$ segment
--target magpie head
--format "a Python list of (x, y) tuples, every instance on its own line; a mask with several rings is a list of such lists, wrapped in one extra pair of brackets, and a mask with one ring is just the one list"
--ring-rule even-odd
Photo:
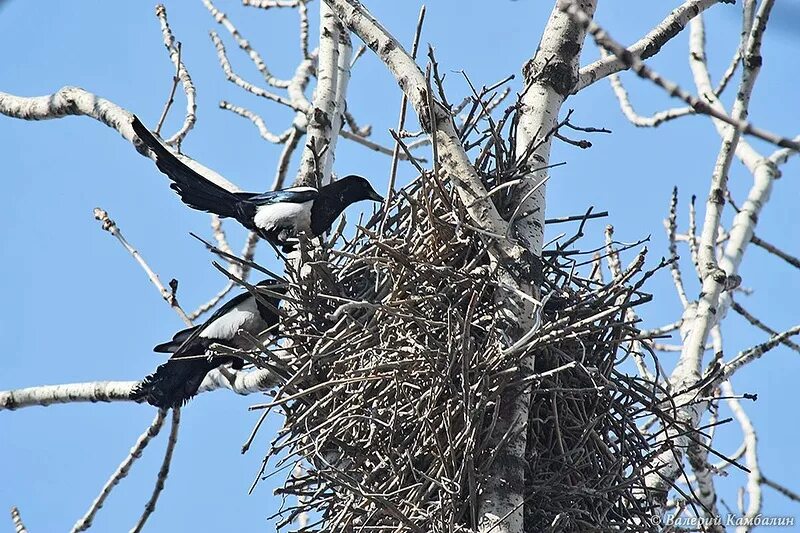
[(361, 176), (355, 175), (349, 175), (332, 183), (329, 187), (337, 189), (339, 199), (346, 205), (363, 200), (370, 200), (378, 202), (383, 202), (384, 200), (373, 188), (367, 179)]
[[(281, 280), (269, 278), (258, 282), (256, 285), (256, 289), (266, 289), (263, 293), (270, 301), (279, 302), (280, 298), (273, 295), (276, 294), (285, 295), (287, 291), (286, 283)], [(273, 294), (267, 294), (268, 291)]]

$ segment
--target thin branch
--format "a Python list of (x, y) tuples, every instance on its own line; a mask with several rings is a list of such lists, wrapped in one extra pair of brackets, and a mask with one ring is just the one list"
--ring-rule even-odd
[(288, 107), (297, 111), (303, 111), (296, 103), (286, 98), (273, 93), (246, 81), (234, 71), (227, 56), (226, 50), (224, 44), (219, 36), (215, 31), (210, 31), (210, 37), (215, 47), (220, 65), (227, 80), (248, 92), (255, 95), (275, 102)]
[[(107, 212), (100, 208), (94, 208), (94, 216), (102, 225), (102, 229), (108, 232), (118, 240), (122, 246), (126, 249), (145, 272), (151, 282), (156, 288), (163, 298), (178, 315), (188, 326), (193, 326), (192, 322), (179, 304), (177, 298), (175, 289), (167, 289), (161, 282), (157, 274), (153, 271), (135, 248), (127, 242), (115, 222), (109, 217)], [(170, 285), (177, 288), (177, 283), (174, 279)]]
[[(382, 235), (389, 214), (389, 210), (388, 206), (392, 205), (398, 164), (401, 155), (405, 156), (405, 153), (401, 154), (401, 148), (399, 139), (396, 139), (393, 148), (391, 152), (392, 158), (390, 169), (389, 180), (385, 197), (385, 208), (382, 222), (379, 230)], [(418, 49), (426, 11), (424, 4), (420, 9), (412, 43), (411, 52), (411, 59), (416, 61)], [(400, 108), (397, 131), (404, 131), (407, 112), (408, 96), (404, 91), (401, 97)]]
[(732, 126), (740, 133), (751, 135), (780, 147), (800, 150), (800, 142), (780, 136), (752, 125), (749, 121), (739, 118), (732, 117), (716, 109), (704, 101), (692, 95), (673, 82), (663, 77), (645, 65), (639, 55), (632, 53), (614, 40), (584, 12), (574, 0), (559, 0), (559, 7), (570, 15), (590, 33), (598, 45), (613, 53), (622, 63), (625, 67), (631, 69), (642, 78), (647, 79), (663, 89), (671, 96), (681, 99), (690, 106), (698, 113), (709, 115)]
[(756, 245), (785, 261), (794, 267), (800, 269), (800, 259), (797, 258), (785, 252), (773, 245), (754, 235), (751, 238), (751, 242)]
[(777, 491), (789, 499), (796, 502), (800, 503), (800, 494), (796, 493), (783, 485), (777, 483), (767, 478), (762, 474), (761, 477), (761, 483)]
[(773, 336), (768, 340), (747, 350), (741, 352), (729, 362), (723, 366), (719, 373), (719, 379), (723, 380), (727, 379), (744, 366), (756, 360), (769, 351), (791, 337), (800, 334), (800, 324), (783, 332)]
[(305, 4), (308, 0), (242, 0), (242, 5), (264, 9), (281, 8), (294, 8)]
[[(739, 314), (755, 327), (773, 336), (779, 335), (779, 333), (765, 324), (756, 317), (751, 314), (739, 304), (732, 300), (731, 305), (732, 309)], [(784, 339), (781, 343), (800, 354), (800, 345), (799, 345), (788, 339)]]
[(12, 522), (15, 528), (15, 533), (27, 533), (27, 529), (24, 524), (21, 517), (20, 513), (17, 507), (11, 507), (11, 514)]
[(262, 139), (275, 144), (282, 144), (286, 142), (295, 129), (293, 126), (284, 131), (280, 135), (276, 135), (268, 130), (264, 121), (261, 116), (243, 107), (235, 105), (224, 100), (219, 103), (219, 107), (249, 120), (256, 126)]
[(203, 3), (215, 21), (225, 27), (236, 42), (240, 49), (246, 53), (262, 76), (267, 84), (275, 88), (286, 88), (290, 84), (290, 80), (279, 79), (272, 74), (261, 56), (251, 45), (249, 41), (242, 36), (236, 27), (230, 20), (225, 13), (216, 8), (210, 0), (203, 0)]
[[(166, 144), (173, 146), (179, 147), (185, 137), (194, 126), (196, 119), (196, 89), (181, 57), (180, 43), (176, 42), (168, 23), (166, 10), (163, 5), (156, 6), (156, 15), (160, 23), (165, 47), (167, 48), (171, 60), (176, 68), (177, 76), (180, 80), (183, 87), (186, 98), (186, 112), (184, 122), (181, 128), (171, 137), (165, 140)], [(164, 111), (164, 117), (169, 108), (169, 102)], [(171, 101), (174, 94), (174, 89), (169, 99)]]
[[(614, 73), (609, 76), (610, 84), (619, 103), (622, 111), (626, 118), (633, 124), (638, 127), (657, 127), (664, 123), (684, 116), (691, 115), (695, 113), (694, 109), (688, 106), (672, 108), (658, 112), (648, 117), (643, 116), (638, 114), (630, 101), (628, 93), (625, 88), (618, 73)], [(605, 49), (601, 49), (601, 56), (606, 57), (610, 55)]]
[(684, 286), (678, 261), (677, 244), (676, 240), (677, 222), (678, 192), (677, 186), (673, 188), (669, 210), (669, 215), (665, 223), (669, 245), (669, 250), (671, 261), (669, 266), (677, 293), (684, 309), (688, 307), (689, 303)]
[(140, 533), (150, 515), (154, 512), (159, 496), (164, 487), (169, 471), (174, 449), (177, 443), (180, 420), (180, 408), (177, 407), (172, 410), (171, 428), (164, 457), (161, 465), (153, 492), (150, 499), (145, 506), (145, 510), (136, 525), (131, 529), (131, 533)]
[(141, 457), (142, 452), (152, 438), (158, 435), (163, 424), (166, 414), (166, 409), (159, 409), (153, 421), (147, 429), (138, 439), (128, 455), (122, 462), (103, 487), (100, 493), (93, 502), (85, 515), (75, 523), (71, 531), (75, 533), (87, 530), (91, 525), (96, 514), (102, 507), (106, 499), (115, 486), (124, 478), (126, 477), (131, 467), (136, 460)]
[[(174, 74), (171, 87), (167, 100), (154, 130), (154, 133), (161, 135), (161, 130), (171, 107), (174, 102), (174, 97), (180, 81), (179, 74), (178, 76), (179, 66)], [(181, 50), (182, 46), (179, 41), (176, 45), (178, 56), (178, 63), (181, 64)]]
[(747, 479), (748, 509), (743, 517), (745, 525), (737, 526), (737, 532), (746, 533), (750, 531), (755, 518), (761, 511), (762, 506), (761, 473), (758, 459), (757, 436), (749, 416), (744, 410), (735, 394), (729, 381), (725, 381), (720, 386), (721, 391), (729, 407), (739, 423), (743, 433), (743, 441), (746, 446), (745, 459), (748, 470)]
[[(676, 36), (685, 28), (689, 21), (721, 0), (692, 0), (685, 2), (674, 10), (661, 22), (643, 37), (626, 50), (631, 54), (637, 56), (642, 60), (656, 55), (664, 45)], [(613, 56), (606, 56), (580, 69), (578, 82), (572, 90), (574, 94), (603, 78), (631, 67), (624, 60)]]

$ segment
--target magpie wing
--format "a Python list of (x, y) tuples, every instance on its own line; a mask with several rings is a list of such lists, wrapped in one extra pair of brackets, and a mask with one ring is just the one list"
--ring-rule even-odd
[(238, 198), (258, 206), (280, 203), (303, 203), (314, 200), (318, 197), (319, 193), (317, 189), (312, 187), (298, 187), (286, 189), (266, 192), (261, 194), (243, 193), (234, 193)]
[(190, 337), (202, 326), (199, 325), (185, 329), (178, 332), (173, 336), (172, 340), (158, 345), (153, 348), (153, 352), (164, 353), (173, 353)]
[(194, 209), (215, 213), (220, 216), (237, 218), (241, 213), (241, 201), (246, 201), (248, 196), (254, 196), (256, 193), (234, 193), (212, 182), (184, 163), (171, 151), (162, 144), (134, 114), (132, 121), (132, 127), (137, 136), (149, 150), (155, 154), (157, 168), (172, 180), (171, 188), (177, 192), (185, 204)]
[(183, 356), (194, 355), (205, 353), (209, 340), (198, 336), (204, 328), (245, 300), (251, 295), (246, 291), (227, 301), (214, 312), (203, 324), (182, 330), (175, 334), (172, 341), (160, 344), (155, 347), (154, 351), (161, 353), (173, 353), (172, 358), (179, 358)]

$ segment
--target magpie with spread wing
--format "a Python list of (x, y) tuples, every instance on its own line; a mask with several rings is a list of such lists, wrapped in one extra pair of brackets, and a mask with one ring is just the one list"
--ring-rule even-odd
[(133, 130), (141, 141), (155, 156), (157, 168), (172, 180), (171, 188), (177, 192), (185, 204), (194, 209), (210, 212), (222, 217), (234, 218), (247, 228), (276, 245), (285, 245), (287, 239), (303, 232), (317, 237), (327, 231), (336, 219), (349, 205), (362, 200), (384, 201), (364, 177), (349, 175), (320, 188), (308, 187), (296, 187), (262, 193), (232, 192), (210, 181), (181, 161), (172, 151), (167, 148), (134, 116), (132, 122)]
[[(181, 406), (196, 394), (207, 373), (221, 365), (230, 363), (236, 369), (242, 369), (243, 360), (234, 356), (210, 356), (206, 354), (212, 344), (219, 344), (234, 349), (249, 349), (254, 348), (249, 341), (238, 334), (240, 329), (256, 336), (268, 329), (274, 336), (279, 319), (277, 310), (280, 300), (275, 294), (283, 294), (285, 289), (276, 285), (275, 280), (264, 280), (256, 285), (256, 290), (264, 299), (256, 298), (247, 290), (226, 302), (203, 324), (179, 331), (174, 335), (173, 339), (154, 348), (155, 352), (172, 353), (172, 357), (133, 389), (131, 399), (137, 401), (146, 401), (153, 406), (165, 408)], [(260, 290), (265, 288), (269, 293)]]

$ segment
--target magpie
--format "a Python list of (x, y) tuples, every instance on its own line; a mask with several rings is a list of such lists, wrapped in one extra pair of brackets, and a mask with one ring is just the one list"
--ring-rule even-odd
[[(157, 345), (154, 352), (173, 354), (171, 358), (133, 388), (130, 398), (135, 401), (145, 401), (154, 406), (164, 408), (181, 406), (196, 394), (207, 373), (221, 365), (231, 363), (234, 369), (241, 369), (244, 361), (236, 356), (207, 356), (208, 349), (215, 343), (234, 349), (251, 349), (253, 345), (237, 333), (240, 329), (256, 335), (268, 330), (274, 335), (279, 319), (277, 312), (280, 299), (273, 294), (284, 294), (285, 288), (276, 286), (275, 280), (263, 280), (256, 285), (256, 291), (261, 293), (264, 301), (256, 298), (247, 290), (226, 302), (203, 324), (177, 332), (170, 341)], [(272, 294), (264, 294), (258, 289), (268, 289)]]
[(191, 208), (217, 214), (218, 216), (234, 218), (249, 230), (256, 231), (262, 238), (290, 250), (292, 246), (286, 244), (287, 239), (303, 232), (316, 236), (323, 234), (349, 205), (365, 199), (383, 203), (383, 198), (374, 190), (366, 178), (356, 175), (349, 175), (320, 188), (308, 187), (296, 187), (262, 193), (232, 192), (210, 181), (184, 163), (168, 149), (134, 116), (132, 120), (133, 130), (142, 142), (155, 156), (158, 169), (172, 180), (171, 188), (177, 192), (183, 202)]

